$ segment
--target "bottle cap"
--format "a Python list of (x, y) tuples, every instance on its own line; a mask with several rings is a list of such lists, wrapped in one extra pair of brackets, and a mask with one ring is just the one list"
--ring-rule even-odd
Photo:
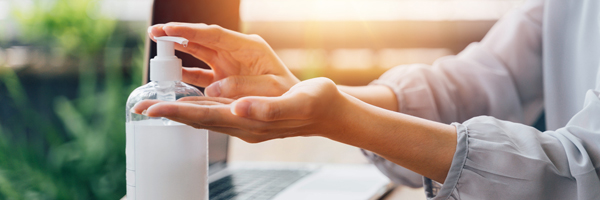
[(155, 37), (157, 44), (157, 55), (150, 60), (150, 81), (180, 81), (182, 78), (182, 63), (181, 59), (177, 58), (175, 55), (174, 43), (176, 42), (183, 45), (184, 47), (188, 45), (188, 40), (184, 38), (180, 37), (166, 36), (161, 37)]

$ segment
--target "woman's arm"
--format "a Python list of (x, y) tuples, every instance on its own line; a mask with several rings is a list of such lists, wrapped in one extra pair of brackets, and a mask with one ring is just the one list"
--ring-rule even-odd
[(388, 87), (381, 85), (357, 86), (346, 86), (338, 85), (339, 90), (360, 100), (369, 104), (382, 108), (393, 111), (398, 111), (398, 104), (397, 99), (393, 91)]
[(600, 183), (600, 125), (600, 99), (598, 91), (588, 91), (583, 109), (573, 117), (566, 127), (554, 131), (540, 132), (534, 128), (521, 124), (496, 119), (492, 117), (477, 117), (455, 126), (442, 124), (382, 109), (365, 103), (338, 90), (333, 82), (324, 78), (302, 81), (280, 97), (243, 97), (227, 105), (225, 100), (206, 97), (192, 97), (179, 102), (142, 102), (133, 109), (140, 114), (144, 109), (147, 115), (153, 117), (165, 117), (197, 127), (223, 132), (251, 142), (259, 142), (271, 139), (298, 136), (321, 136), (370, 150), (389, 160), (443, 184), (439, 190), (435, 190), (431, 197), (438, 199), (458, 198), (481, 199), (598, 199)]
[[(501, 119), (528, 124), (532, 124), (541, 111), (543, 102), (541, 49), (542, 37), (542, 21), (544, 8), (542, 0), (528, 0), (522, 6), (511, 11), (498, 21), (481, 42), (471, 44), (457, 56), (449, 56), (438, 59), (432, 65), (416, 64), (399, 66), (388, 71), (377, 80), (369, 84), (386, 86), (393, 90), (397, 99), (398, 111), (407, 114), (444, 123), (461, 122), (479, 115), (489, 115)], [(394, 182), (415, 187), (421, 186), (422, 178), (400, 166), (381, 158), (375, 154), (366, 151), (367, 158)]]
[(500, 119), (527, 124), (532, 124), (537, 119), (542, 107), (543, 96), (542, 79), (542, 21), (544, 9), (543, 0), (527, 0), (521, 6), (510, 11), (495, 24), (482, 40), (471, 44), (456, 56), (447, 56), (436, 60), (432, 65), (418, 64), (403, 65), (389, 70), (371, 84), (388, 86), (395, 92), (400, 112), (411, 115), (444, 123), (461, 122), (476, 116), (485, 115), (493, 116)]
[(325, 137), (344, 143), (362, 148), (371, 151), (388, 160), (429, 178), (443, 183), (450, 167), (455, 150), (456, 144), (456, 130), (454, 126), (423, 119), (392, 111), (383, 109), (360, 101), (346, 94), (348, 105), (344, 110), (353, 110), (351, 114), (346, 115), (345, 122), (339, 126), (346, 126), (346, 131), (325, 135)]
[(454, 126), (438, 123), (383, 109), (363, 102), (339, 90), (331, 80), (324, 78), (318, 78), (300, 82), (280, 97), (243, 97), (229, 104), (227, 100), (208, 97), (185, 98), (178, 102), (144, 101), (134, 107), (135, 113), (143, 113), (152, 117), (164, 117), (190, 125), (194, 127), (208, 129), (236, 136), (248, 142), (260, 142), (272, 139), (299, 136), (320, 136), (372, 151), (392, 161), (440, 182), (443, 182), (450, 166), (456, 142), (455, 130)]

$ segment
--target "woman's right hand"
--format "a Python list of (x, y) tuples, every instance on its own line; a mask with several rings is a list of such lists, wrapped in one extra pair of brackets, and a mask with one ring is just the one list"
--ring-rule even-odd
[(339, 91), (333, 81), (325, 78), (316, 78), (301, 82), (282, 95), (275, 97), (265, 97), (249, 96), (234, 100), (225, 98), (205, 97), (186, 97), (174, 102), (167, 102), (156, 100), (147, 100), (139, 103), (132, 109), (135, 113), (142, 114), (152, 117), (164, 117), (201, 129), (207, 129), (235, 136), (245, 141), (254, 143), (279, 138), (299, 136), (320, 136), (335, 138), (333, 134), (339, 134), (350, 127), (358, 125), (355, 115), (360, 109), (356, 109), (355, 104), (359, 102)]
[(190, 41), (187, 47), (175, 44), (177, 50), (190, 54), (208, 64), (212, 70), (193, 68), (183, 68), (183, 81), (201, 87), (206, 87), (206, 96), (231, 98), (235, 99), (246, 96), (280, 96), (300, 81), (289, 71), (267, 43), (260, 36), (244, 34), (226, 29), (216, 25), (181, 23), (156, 24), (148, 29), (150, 39), (162, 36), (173, 36), (184, 37)]

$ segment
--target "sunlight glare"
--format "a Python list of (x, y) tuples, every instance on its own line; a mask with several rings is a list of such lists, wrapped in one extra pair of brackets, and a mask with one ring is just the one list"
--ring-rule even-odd
[(523, 0), (410, 0), (242, 0), (240, 9), (242, 21), (386, 21), (409, 20), (439, 21), (444, 20), (496, 20), (510, 9), (520, 4)]

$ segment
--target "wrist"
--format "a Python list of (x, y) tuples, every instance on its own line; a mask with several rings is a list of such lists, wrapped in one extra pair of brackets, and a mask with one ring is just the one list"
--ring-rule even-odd
[(366, 114), (365, 106), (371, 106), (353, 96), (342, 91), (338, 91), (338, 100), (331, 104), (331, 109), (335, 111), (328, 116), (324, 116), (323, 121), (327, 121), (331, 123), (326, 124), (329, 130), (324, 132), (321, 136), (340, 142), (353, 145), (357, 144), (356, 139), (364, 137), (366, 131), (362, 132), (364, 123), (369, 124), (370, 119)]
[(382, 108), (393, 111), (399, 111), (398, 100), (395, 93), (389, 87), (382, 85), (355, 86), (345, 86), (339, 85), (338, 88), (342, 91), (366, 103)]

